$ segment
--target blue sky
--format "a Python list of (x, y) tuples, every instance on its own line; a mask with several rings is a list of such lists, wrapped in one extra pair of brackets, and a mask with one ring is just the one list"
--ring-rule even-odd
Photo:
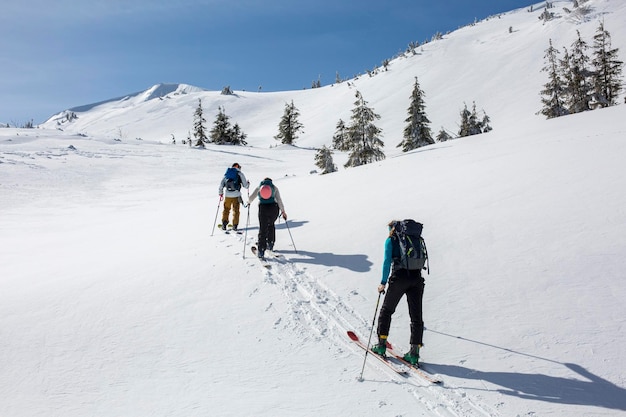
[(0, 16), (0, 122), (21, 125), (30, 120), (38, 123), (64, 109), (92, 103), (144, 90), (157, 83), (185, 83), (212, 90), (220, 90), (228, 84), (233, 90), (264, 91), (280, 91), (307, 88), (319, 77), (323, 86), (332, 83), (337, 72), (344, 79), (373, 68), (406, 48), (409, 42), (429, 40), (436, 32), (444, 33), (488, 16), (537, 3), (531, 0), (319, 0), (313, 1), (257, 0), (9, 0), (4, 2)]

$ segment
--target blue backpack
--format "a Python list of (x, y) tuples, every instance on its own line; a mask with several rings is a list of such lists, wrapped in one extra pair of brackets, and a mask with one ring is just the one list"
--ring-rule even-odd
[(225, 174), (226, 182), (226, 187), (227, 191), (237, 191), (241, 189), (241, 182), (238, 169), (236, 168), (232, 167), (227, 169)]

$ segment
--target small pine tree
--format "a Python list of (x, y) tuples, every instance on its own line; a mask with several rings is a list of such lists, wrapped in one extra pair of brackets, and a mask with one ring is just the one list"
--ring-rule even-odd
[(470, 135), (474, 135), (482, 133), (480, 121), (479, 123), (478, 119), (478, 115), (476, 110), (476, 106), (475, 102), (473, 102), (472, 107), (472, 111), (469, 120), (470, 127), (470, 131), (469, 133)]
[(437, 142), (444, 142), (452, 139), (452, 136), (442, 127), (438, 133), (436, 138)]
[(564, 54), (562, 59), (559, 59), (559, 75), (561, 80), (562, 94), (563, 103), (562, 103), (565, 107), (566, 114), (570, 113), (566, 106), (571, 102), (571, 97), (573, 94), (574, 83), (573, 78), (573, 72), (571, 68), (571, 57), (569, 51), (564, 46), (563, 51)]
[(298, 137), (298, 133), (303, 131), (303, 125), (297, 120), (300, 114), (298, 110), (295, 106), (292, 99), (291, 104), (285, 104), (285, 110), (278, 127), (279, 133), (274, 138), (282, 142), (280, 143), (292, 145)]
[(213, 127), (211, 130), (209, 135), (212, 142), (219, 145), (225, 144), (231, 142), (231, 132), (230, 117), (225, 113), (225, 109), (221, 105), (218, 109), (218, 113), (213, 123)]
[(490, 120), (485, 112), (483, 119), (479, 122), (475, 102), (473, 102), (472, 110), (471, 112), (468, 110), (466, 105), (464, 105), (464, 109), (461, 112), (461, 123), (458, 135), (460, 137), (470, 136), (487, 132), (493, 129), (489, 125)]
[(617, 59), (618, 48), (611, 48), (611, 38), (609, 33), (604, 27), (604, 23), (601, 22), (594, 36), (594, 58), (592, 62), (595, 69), (594, 74), (594, 96), (597, 102), (603, 107), (607, 107), (617, 104), (618, 95), (622, 88), (622, 72), (623, 62)]
[(572, 46), (569, 62), (569, 69), (571, 72), (571, 77), (567, 77), (570, 83), (568, 86), (569, 100), (567, 104), (569, 113), (575, 113), (590, 110), (590, 103), (592, 99), (592, 91), (593, 87), (592, 78), (593, 74), (589, 68), (589, 63), (590, 59), (586, 54), (588, 47), (587, 43), (581, 38), (579, 30), (577, 32), (578, 36)]
[(198, 105), (194, 113), (194, 123), (193, 128), (194, 136), (196, 140), (195, 146), (204, 148), (205, 144), (208, 140), (206, 133), (206, 129), (204, 125), (206, 121), (203, 115), (203, 111), (202, 106), (201, 99), (199, 99)]
[(547, 61), (546, 65), (541, 70), (548, 73), (548, 82), (544, 85), (544, 89), (541, 91), (543, 107), (540, 112), (549, 119), (562, 116), (568, 114), (565, 104), (565, 91), (564, 82), (559, 73), (558, 56), (558, 50), (553, 47), (552, 40), (550, 39), (548, 48), (544, 56)]
[(544, 20), (546, 22), (551, 20), (554, 19), (555, 15), (554, 12), (550, 12), (547, 10), (548, 8), (547, 6), (545, 11), (538, 17), (540, 20)]
[(240, 126), (236, 123), (233, 127), (231, 131), (231, 143), (234, 145), (243, 145), (243, 146), (247, 145), (246, 139), (247, 135), (241, 130)]
[(315, 165), (322, 170), (322, 174), (331, 173), (337, 171), (337, 167), (334, 163), (332, 156), (332, 151), (325, 146), (317, 151), (315, 158)]
[(347, 161), (344, 167), (354, 167), (385, 159), (385, 155), (381, 148), (385, 145), (380, 138), (383, 131), (372, 123), (381, 117), (367, 106), (366, 102), (358, 90), (356, 96), (355, 106), (352, 112), (351, 120), (352, 122), (347, 131), (349, 147), (351, 152)]
[(343, 120), (341, 119), (337, 122), (335, 133), (332, 139), (332, 147), (337, 150), (342, 151), (347, 151), (350, 149), (348, 140), (347, 129)]
[(494, 129), (490, 126), (490, 117), (483, 111), (484, 114), (482, 119), (479, 123), (479, 127), (482, 133), (486, 133)]
[(461, 117), (461, 121), (458, 133), (458, 136), (461, 137), (469, 136), (471, 131), (470, 118), (471, 114), (467, 108), (467, 104), (464, 104), (464, 109), (460, 112)]
[(404, 120), (409, 124), (405, 127), (403, 136), (404, 140), (396, 147), (402, 147), (403, 153), (417, 148), (435, 143), (432, 137), (429, 125), (430, 121), (427, 117), (425, 111), (424, 94), (419, 85), (417, 77), (415, 77), (415, 81), (411, 97), (411, 102), (408, 111), (408, 118)]
[(246, 138), (247, 137), (242, 131), (238, 123), (231, 127), (230, 116), (227, 115), (223, 107), (218, 107), (218, 113), (214, 121), (213, 126), (210, 132), (210, 137), (212, 142), (219, 145), (229, 144), (232, 145), (247, 145)]

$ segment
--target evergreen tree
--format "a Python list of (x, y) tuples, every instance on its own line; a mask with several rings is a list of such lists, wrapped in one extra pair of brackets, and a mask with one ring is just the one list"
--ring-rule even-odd
[(472, 107), (472, 111), (469, 118), (469, 124), (470, 128), (469, 131), (469, 135), (474, 135), (482, 133), (481, 127), (479, 122), (478, 119), (478, 115), (476, 110), (476, 106), (475, 102), (473, 102)]
[(573, 76), (573, 72), (571, 68), (571, 58), (568, 50), (564, 46), (563, 50), (564, 54), (563, 59), (559, 59), (559, 74), (562, 81), (561, 85), (562, 85), (563, 100), (563, 104), (566, 105), (570, 100), (569, 98), (572, 94), (572, 90), (574, 85)]
[(429, 125), (430, 121), (427, 117), (425, 113), (424, 93), (420, 88), (417, 77), (415, 77), (415, 81), (411, 97), (411, 102), (408, 111), (408, 118), (404, 121), (408, 123), (404, 130), (403, 141), (396, 147), (402, 147), (403, 153), (417, 148), (435, 143), (432, 137)]
[(274, 138), (282, 142), (280, 143), (292, 145), (298, 137), (299, 132), (303, 131), (303, 125), (297, 120), (300, 114), (298, 110), (295, 106), (293, 101), (289, 104), (285, 104), (285, 110), (278, 127), (279, 128), (279, 132)]
[(622, 70), (623, 62), (617, 59), (618, 48), (611, 49), (611, 38), (609, 33), (604, 27), (604, 23), (601, 22), (594, 36), (594, 58), (592, 62), (595, 69), (594, 74), (594, 88), (595, 92), (594, 96), (597, 102), (603, 107), (607, 107), (617, 104), (617, 99), (622, 87)]
[(471, 128), (470, 127), (470, 116), (471, 114), (467, 108), (467, 104), (464, 104), (464, 109), (460, 112), (461, 117), (461, 121), (458, 133), (458, 136), (461, 137), (469, 136)]
[(337, 167), (334, 163), (332, 156), (332, 151), (325, 146), (317, 151), (315, 158), (315, 165), (322, 170), (322, 174), (331, 173), (337, 171)]
[(592, 91), (593, 85), (591, 81), (593, 74), (590, 70), (589, 65), (590, 58), (586, 55), (588, 47), (587, 43), (581, 39), (579, 30), (577, 32), (578, 36), (572, 46), (569, 63), (569, 67), (571, 72), (570, 85), (568, 86), (569, 100), (567, 104), (569, 113), (575, 113), (590, 110), (590, 104), (592, 97)]
[(219, 145), (225, 144), (231, 142), (231, 132), (230, 117), (225, 113), (225, 109), (221, 105), (218, 109), (218, 113), (213, 123), (213, 127), (210, 132), (210, 137), (212, 142)]
[(486, 133), (492, 130), (492, 128), (490, 125), (490, 118), (485, 112), (482, 119), (479, 123), (478, 126), (482, 133)]
[(241, 130), (240, 126), (236, 123), (235, 124), (230, 132), (231, 138), (231, 143), (234, 145), (247, 145), (246, 139), (247, 135)]
[(381, 148), (385, 145), (380, 138), (382, 130), (373, 124), (374, 121), (380, 119), (380, 116), (367, 106), (367, 102), (363, 98), (358, 90), (355, 95), (357, 99), (354, 103), (355, 107), (352, 111), (351, 122), (347, 132), (349, 147), (351, 152), (347, 161), (344, 167), (354, 167), (385, 159), (384, 153)]
[(543, 107), (540, 113), (544, 115), (549, 119), (562, 116), (568, 114), (565, 104), (565, 91), (564, 82), (561, 77), (559, 72), (558, 57), (558, 50), (553, 47), (552, 40), (550, 39), (548, 48), (545, 52), (544, 58), (547, 62), (542, 71), (548, 73), (548, 82), (544, 85), (544, 89), (541, 91)]
[(453, 138), (452, 137), (448, 132), (447, 134), (446, 130), (442, 127), (437, 135), (436, 140), (437, 138), (437, 142), (444, 142), (449, 140)]
[(341, 119), (337, 122), (335, 133), (332, 139), (332, 147), (337, 150), (342, 151), (347, 151), (350, 149), (348, 140), (347, 129), (343, 120)]
[(206, 121), (203, 115), (203, 111), (202, 106), (201, 99), (199, 99), (199, 102), (194, 114), (194, 125), (193, 134), (196, 140), (195, 145), (196, 146), (204, 148), (205, 147), (204, 143), (208, 141), (206, 134), (206, 129), (204, 125)]
[(473, 102), (472, 110), (471, 112), (468, 110), (466, 105), (464, 105), (464, 109), (461, 112), (461, 123), (460, 128), (458, 133), (459, 137), (469, 136), (484, 133), (492, 130), (489, 124), (490, 118), (485, 114), (482, 120), (483, 121), (479, 121), (475, 102)]
[(241, 130), (238, 124), (233, 127), (230, 122), (230, 116), (226, 115), (224, 107), (218, 107), (218, 113), (214, 121), (213, 126), (210, 132), (210, 137), (212, 142), (219, 145), (227, 144), (236, 145), (245, 145), (247, 144), (245, 140), (246, 136)]

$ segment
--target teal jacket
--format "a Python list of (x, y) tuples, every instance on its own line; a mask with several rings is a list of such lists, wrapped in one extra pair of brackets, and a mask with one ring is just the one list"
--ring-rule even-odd
[(385, 242), (384, 249), (384, 255), (382, 273), (381, 284), (384, 285), (387, 283), (392, 267), (394, 258), (400, 258), (400, 249), (399, 245), (396, 240), (391, 237), (388, 237)]

